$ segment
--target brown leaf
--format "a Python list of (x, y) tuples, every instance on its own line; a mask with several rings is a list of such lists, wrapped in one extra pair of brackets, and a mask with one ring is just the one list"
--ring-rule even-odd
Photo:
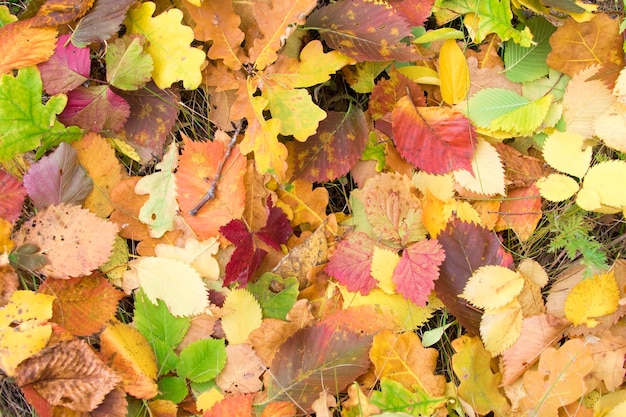
[(626, 337), (623, 335), (615, 334), (608, 329), (598, 335), (599, 340), (592, 340), (589, 344), (590, 351), (595, 363), (593, 372), (599, 379), (603, 380), (605, 385), (609, 392), (616, 390), (623, 382), (626, 371), (624, 368), (624, 358), (626, 354)]
[(27, 242), (37, 245), (41, 253), (47, 256), (49, 264), (43, 266), (40, 270), (47, 275), (57, 278), (77, 277), (83, 275), (88, 275), (95, 269), (106, 262), (110, 257), (118, 230), (117, 225), (111, 222), (97, 217), (87, 210), (74, 205), (61, 204), (48, 207), (29, 219), (16, 234), (14, 240), (17, 246)]
[(38, 26), (56, 26), (65, 25), (85, 15), (95, 1), (93, 0), (82, 0), (78, 1), (68, 0), (47, 0), (40, 7), (34, 19)]
[(48, 294), (56, 297), (53, 303), (53, 315), (51, 321), (55, 322), (77, 336), (88, 336), (101, 330), (106, 322), (112, 319), (116, 313), (119, 301), (124, 297), (124, 293), (114, 288), (104, 277), (95, 274), (86, 277), (63, 280), (49, 278), (38, 288), (40, 293)]
[(60, 405), (78, 411), (88, 412), (94, 410), (104, 399), (120, 380), (119, 376), (112, 372), (96, 355), (86, 342), (79, 340), (74, 340), (67, 342), (62, 342), (48, 348), (23, 362), (18, 366), (15, 378), (18, 385), (22, 386), (32, 384), (36, 391), (52, 405)]
[(2, 265), (0, 268), (0, 307), (4, 306), (7, 304), (13, 293), (18, 288), (19, 284), (17, 274), (13, 267), (9, 265)]
[(263, 385), (259, 377), (265, 372), (266, 366), (258, 355), (254, 351), (250, 345), (244, 344), (226, 346), (227, 360), (226, 365), (217, 377), (215, 382), (222, 391), (232, 394), (241, 394), (254, 393), (261, 390)]
[(550, 168), (542, 161), (536, 158), (522, 154), (513, 147), (502, 143), (497, 143), (495, 146), (505, 167), (505, 180), (507, 186), (520, 187), (529, 187), (539, 179), (555, 171)]

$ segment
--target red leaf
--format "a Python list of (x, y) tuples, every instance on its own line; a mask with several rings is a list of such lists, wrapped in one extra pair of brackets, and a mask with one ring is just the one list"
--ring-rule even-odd
[(411, 26), (422, 26), (431, 13), (434, 4), (434, 0), (386, 0)]
[(309, 138), (304, 142), (295, 141), (286, 143), (289, 154), (289, 162), (293, 169), (292, 177), (303, 178), (313, 182), (331, 181), (346, 174), (360, 158), (367, 144), (369, 132), (366, 119), (364, 113), (354, 105), (349, 112), (337, 112), (329, 111), (327, 118), (320, 122), (317, 133)]
[(337, 247), (330, 257), (329, 261), (325, 269), (326, 273), (332, 276), (340, 283), (346, 286), (348, 290), (354, 292), (358, 291), (363, 295), (367, 295), (371, 290), (377, 286), (377, 281), (371, 275), (370, 271), (375, 242), (367, 235), (361, 232), (355, 232), (348, 235), (346, 239), (339, 243)]
[(24, 176), (24, 186), (28, 190), (28, 194), (37, 208), (44, 208), (50, 205), (65, 203), (81, 205), (93, 188), (92, 182), (80, 164), (75, 150), (66, 143), (61, 143), (55, 151), (32, 165)]
[(22, 182), (4, 170), (0, 170), (0, 217), (12, 223), (20, 216), (23, 202), (26, 196), (26, 190), (22, 184)]
[(435, 289), (438, 296), (454, 316), (458, 319), (462, 326), (475, 334), (479, 334), (479, 326), (483, 311), (477, 309), (458, 297), (463, 291), (468, 280), (476, 269), (486, 265), (498, 265), (509, 267), (514, 263), (512, 257), (503, 247), (498, 237), (490, 230), (472, 223), (466, 223), (454, 218), (448, 225), (447, 229), (438, 236), (437, 240), (444, 249), (446, 257), (440, 268), (440, 278), (435, 281)]
[(422, 240), (410, 246), (403, 251), (401, 258), (394, 271), (392, 279), (399, 294), (403, 295), (407, 299), (420, 306), (426, 306), (430, 294), (435, 287), (434, 283), (439, 277), (439, 267), (446, 257), (446, 255), (441, 246), (436, 240)]
[(426, 101), (423, 91), (419, 85), (393, 68), (389, 72), (389, 79), (384, 78), (377, 82), (372, 91), (368, 104), (368, 108), (371, 115), (374, 120), (378, 120), (386, 114), (391, 112), (399, 99), (400, 98), (409, 94), (414, 103), (419, 106), (426, 106)]
[(92, 87), (80, 87), (68, 93), (68, 102), (66, 107), (58, 117), (60, 121), (66, 125), (75, 125), (87, 130), (98, 132), (105, 130), (117, 131), (121, 130), (129, 116), (130, 112), (130, 106), (124, 99), (115, 93), (107, 86), (96, 86)]
[(388, 61), (392, 60), (407, 61), (413, 61), (419, 59), (419, 55), (414, 52), (411, 47), (401, 42), (403, 38), (411, 36), (410, 26), (397, 11), (382, 4), (364, 0), (345, 0), (321, 7), (310, 15), (306, 22), (307, 26), (316, 28), (331, 48), (336, 49), (348, 56), (360, 61)]
[(90, 74), (90, 48), (77, 48), (73, 44), (68, 43), (69, 35), (63, 35), (58, 38), (56, 50), (50, 60), (39, 65), (44, 90), (47, 94), (52, 95), (67, 92), (76, 88), (86, 81)]
[(292, 401), (309, 413), (313, 411), (311, 405), (325, 389), (331, 395), (335, 395), (368, 370), (370, 363), (368, 355), (373, 336), (355, 333), (344, 330), (339, 330), (322, 322), (316, 326), (300, 329), (281, 345), (273, 360), (270, 372), (266, 372), (264, 379), (268, 401)]
[(238, 281), (244, 287), (252, 277), (254, 273), (259, 266), (263, 258), (267, 253), (264, 249), (254, 248), (253, 234), (249, 232), (245, 224), (239, 220), (233, 220), (225, 226), (222, 226), (219, 230), (221, 234), (237, 246), (231, 257), (225, 269), (224, 287)]
[(290, 222), (285, 213), (279, 207), (273, 207), (272, 203), (271, 196), (267, 196), (267, 202), (268, 214), (265, 226), (255, 233), (258, 238), (271, 247), (277, 250), (281, 250), (281, 245), (285, 244), (293, 232)]
[(252, 402), (255, 394), (243, 394), (241, 395), (235, 395), (227, 396), (223, 399), (215, 404), (203, 414), (203, 417), (221, 417), (225, 416), (234, 417), (252, 417)]
[(408, 97), (402, 97), (397, 103), (392, 113), (393, 133), (394, 141), (399, 152), (406, 160), (427, 173), (436, 174), (443, 174), (456, 170), (462, 169), (473, 172), (471, 163), (476, 143), (475, 131), (469, 120), (459, 112), (451, 108), (429, 107), (416, 107)]

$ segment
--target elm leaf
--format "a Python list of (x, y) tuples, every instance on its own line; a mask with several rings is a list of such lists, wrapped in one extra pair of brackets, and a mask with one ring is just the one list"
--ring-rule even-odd
[(180, 360), (177, 369), (178, 375), (186, 378), (196, 383), (209, 381), (217, 376), (222, 370), (226, 363), (226, 351), (224, 339), (203, 339), (192, 343), (183, 350), (180, 355)]

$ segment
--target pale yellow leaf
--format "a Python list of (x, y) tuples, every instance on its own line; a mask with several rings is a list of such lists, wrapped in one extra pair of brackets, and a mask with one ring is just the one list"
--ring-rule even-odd
[(460, 170), (454, 171), (454, 177), (457, 183), (464, 188), (470, 191), (486, 195), (505, 194), (505, 181), (504, 168), (499, 155), (495, 147), (485, 141), (479, 141), (476, 147), (472, 163), (473, 173), (465, 170)]
[(613, 271), (597, 275), (583, 280), (574, 286), (566, 298), (564, 309), (566, 318), (576, 325), (583, 324), (591, 328), (597, 326), (598, 322), (595, 318), (613, 313), (617, 310), (620, 296), (619, 288)]
[(419, 84), (436, 85), (440, 85), (440, 82), (438, 74), (436, 71), (426, 66), (418, 66), (411, 65), (398, 68), (397, 67), (397, 71), (413, 81)]
[(395, 294), (395, 285), (392, 280), (393, 272), (400, 259), (400, 258), (396, 252), (391, 250), (375, 246), (372, 257), (371, 274), (378, 282), (378, 287), (388, 294)]
[(547, 138), (543, 147), (543, 156), (547, 163), (554, 168), (564, 173), (580, 178), (584, 176), (588, 169), (592, 158), (592, 147), (585, 144), (585, 137), (579, 134), (569, 132), (560, 132), (556, 131)]
[(543, 267), (536, 261), (530, 258), (526, 258), (521, 261), (518, 265), (517, 270), (526, 278), (537, 285), (541, 288), (545, 286), (548, 282), (549, 278), (547, 273)]
[(479, 225), (483, 225), (480, 215), (468, 201), (463, 201), (452, 199), (445, 203), (443, 208), (444, 218), (448, 219), (455, 215), (462, 221), (468, 223), (474, 223)]
[(469, 70), (468, 65), (463, 52), (454, 39), (448, 39), (441, 45), (439, 60), (439, 74), (441, 94), (444, 101), (451, 105), (457, 104), (465, 99), (469, 90), (470, 83)]
[(594, 126), (595, 135), (602, 139), (605, 145), (620, 152), (626, 152), (626, 104), (619, 102), (614, 104), (604, 113), (595, 119)]
[(412, 178), (413, 184), (425, 195), (428, 190), (433, 196), (442, 201), (446, 201), (453, 198), (455, 192), (454, 189), (454, 179), (452, 174), (450, 173), (443, 175), (438, 175), (426, 173), (425, 171), (418, 171)]
[(460, 297), (464, 298), (476, 307), (488, 309), (495, 309), (507, 305), (519, 294), (523, 287), (524, 283), (523, 277), (517, 272), (505, 267), (497, 265), (487, 265), (477, 269), (468, 280), (463, 292)]
[(555, 202), (565, 201), (574, 195), (579, 189), (578, 183), (572, 178), (563, 174), (551, 174), (546, 177), (540, 178), (536, 184), (540, 192), (541, 196), (550, 201)]
[[(616, 160), (612, 160), (599, 163), (590, 168), (584, 179), (581, 192), (588, 190), (596, 193), (602, 206), (591, 210), (602, 212), (615, 212), (622, 211), (626, 206), (626, 194), (624, 186), (624, 180), (626, 177), (626, 161)], [(577, 199), (577, 204), (586, 210), (587, 207), (582, 200)]]
[(185, 241), (184, 248), (162, 243), (156, 245), (155, 250), (155, 254), (159, 257), (178, 260), (190, 265), (203, 277), (209, 280), (215, 280), (219, 279), (220, 271), (219, 265), (215, 257), (219, 249), (220, 244), (218, 238), (210, 238), (203, 241), (199, 241), (194, 238), (190, 238)]
[(262, 310), (256, 298), (246, 289), (234, 289), (227, 295), (222, 308), (224, 313), (221, 319), (221, 324), (229, 344), (235, 344), (247, 342), (250, 333), (261, 326), (262, 316)]
[(519, 338), (521, 334), (523, 319), (522, 308), (518, 301), (515, 299), (508, 304), (499, 308), (486, 310), (482, 317), (480, 327), (481, 339), (483, 340), (486, 350), (490, 352), (492, 356), (497, 356), (513, 345)]

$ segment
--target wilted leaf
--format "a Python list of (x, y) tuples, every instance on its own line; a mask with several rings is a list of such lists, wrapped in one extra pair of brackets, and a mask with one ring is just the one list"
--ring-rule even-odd
[(237, 395), (240, 394), (254, 393), (261, 390), (262, 384), (260, 377), (266, 370), (266, 366), (256, 354), (250, 345), (243, 344), (237, 345), (230, 345), (226, 347), (226, 365), (217, 377), (216, 382), (217, 386), (221, 388), (223, 392)]
[(607, 273), (599, 274), (584, 280), (575, 285), (570, 292), (567, 297), (564, 308), (566, 317), (575, 325), (585, 324), (588, 327), (594, 328), (598, 323), (594, 318), (610, 314), (617, 310), (620, 293), (613, 271)]
[(393, 273), (393, 281), (398, 293), (415, 304), (422, 307), (426, 305), (429, 296), (434, 288), (434, 281), (439, 278), (439, 267), (444, 260), (446, 256), (440, 244), (435, 240), (422, 240), (409, 246), (403, 250), (402, 256)]
[(75, 150), (69, 145), (62, 142), (55, 151), (32, 165), (24, 176), (24, 186), (35, 206), (40, 209), (52, 205), (64, 203), (81, 205), (92, 191), (93, 186), (91, 181), (80, 164)]
[(193, 382), (204, 382), (209, 381), (216, 377), (223, 369), (226, 363), (227, 355), (223, 339), (204, 339), (192, 343), (183, 350), (180, 355), (180, 360), (177, 367), (177, 371), (178, 375), (186, 378)]
[(20, 216), (23, 203), (27, 193), (26, 190), (21, 181), (16, 178), (4, 170), (0, 169), (0, 217), (10, 222), (14, 222)]
[(402, 156), (416, 167), (429, 173), (438, 174), (444, 174), (454, 170), (463, 169), (472, 172), (471, 164), (476, 144), (476, 136), (474, 132), (474, 128), (468, 119), (459, 112), (448, 107), (416, 107), (411, 101), (409, 97), (402, 97), (396, 104), (393, 111), (393, 131), (394, 141), (398, 150)]
[(128, 9), (132, 4), (133, 0), (96, 0), (87, 14), (79, 21), (72, 34), (70, 39), (73, 44), (78, 47), (85, 47), (89, 44), (96, 41), (103, 42), (110, 38), (114, 33), (118, 32), (121, 24), (125, 16)]
[(371, 274), (371, 265), (375, 241), (364, 233), (360, 232), (355, 232), (347, 235), (345, 239), (340, 242), (330, 257), (327, 265), (325, 271), (340, 283), (346, 286), (349, 291), (356, 292), (366, 295), (377, 286), (377, 281)]
[(38, 25), (45, 26), (57, 26), (66, 25), (75, 20), (83, 16), (89, 9), (93, 3), (93, 0), (80, 0), (75, 2), (64, 0), (50, 0), (41, 4), (36, 13), (34, 20)]
[(250, 333), (261, 326), (262, 315), (262, 311), (258, 302), (250, 292), (246, 288), (234, 289), (227, 295), (223, 305), (224, 314), (221, 319), (221, 324), (227, 339), (230, 344), (237, 344), (246, 342), (249, 339)]
[(101, 86), (79, 87), (69, 92), (68, 97), (67, 105), (61, 114), (59, 114), (59, 120), (67, 125), (75, 125), (87, 130), (94, 132), (99, 132), (105, 130), (120, 131), (124, 125), (130, 113), (130, 108), (128, 103), (108, 86)]
[(53, 27), (36, 27), (31, 20), (24, 20), (10, 23), (0, 27), (0, 68), (0, 74), (4, 74), (8, 73), (13, 69), (18, 69), (38, 64), (47, 61), (52, 55), (55, 49), (57, 29)]
[(39, 287), (39, 293), (47, 294), (54, 297), (52, 320), (76, 336), (89, 336), (100, 331), (109, 320), (113, 319), (117, 311), (118, 302), (124, 297), (124, 293), (116, 289), (104, 278), (95, 274), (90, 276), (65, 280), (49, 278)]
[(40, 64), (39, 67), (44, 89), (47, 94), (51, 95), (68, 92), (84, 83), (90, 75), (91, 64), (89, 48), (78, 48), (70, 43), (66, 45), (69, 35), (61, 35), (58, 40), (55, 51), (51, 58), (47, 61)]
[(101, 361), (85, 341), (75, 339), (68, 341), (64, 341), (47, 348), (38, 354), (21, 363), (15, 376), (17, 384), (21, 386), (32, 384), (35, 390), (52, 405), (61, 405), (76, 411), (88, 412), (94, 410), (121, 379)]
[(149, 1), (129, 10), (125, 21), (127, 33), (144, 35), (148, 43), (145, 51), (153, 57), (154, 67), (152, 77), (157, 86), (162, 89), (170, 87), (174, 82), (182, 80), (186, 89), (194, 89), (198, 87), (202, 80), (200, 69), (205, 60), (205, 53), (189, 45), (193, 40), (193, 30), (181, 24), (183, 14), (178, 8), (171, 8), (155, 17), (151, 17), (156, 9), (155, 3)]
[(61, 204), (48, 207), (27, 221), (17, 233), (14, 238), (16, 244), (31, 243), (38, 246), (41, 254), (46, 255), (50, 263), (40, 268), (43, 273), (56, 278), (76, 277), (89, 274), (95, 269), (107, 261), (112, 251), (115, 238), (118, 230), (117, 225), (106, 220), (97, 217), (87, 210), (74, 205)]
[[(271, 372), (266, 373), (264, 379), (267, 395), (267, 402), (280, 401), (293, 401), (308, 412), (312, 412), (312, 404), (317, 398), (320, 392), (326, 388), (331, 395), (335, 395), (367, 370), (369, 363), (367, 355), (371, 344), (372, 337), (343, 330), (337, 330), (323, 323), (314, 326), (299, 330), (285, 342), (281, 345), (270, 368)], [(327, 383), (332, 380), (332, 384)]]

